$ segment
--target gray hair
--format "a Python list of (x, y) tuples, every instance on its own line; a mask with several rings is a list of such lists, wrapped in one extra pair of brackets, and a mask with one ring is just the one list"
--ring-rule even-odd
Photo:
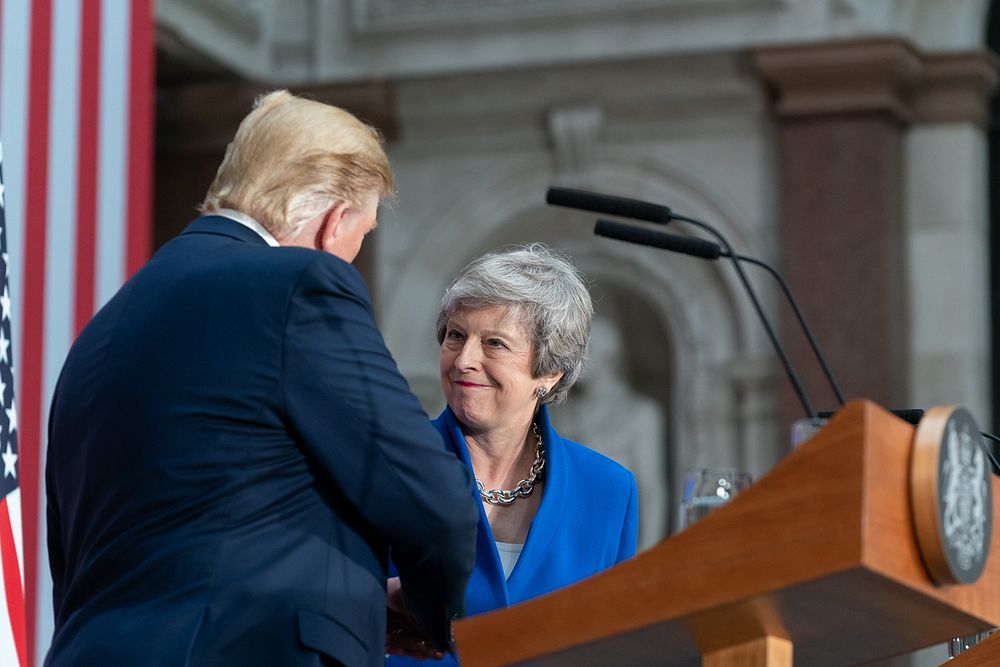
[(533, 243), (526, 246), (490, 252), (472, 261), (462, 269), (446, 290), (442, 299), (436, 325), (437, 342), (443, 343), (448, 318), (458, 310), (502, 306), (508, 307), (512, 316), (520, 322), (531, 339), (533, 352), (532, 377), (540, 377), (562, 371), (563, 375), (542, 402), (553, 404), (562, 403), (584, 366), (593, 312), (592, 300), (582, 276), (567, 258), (541, 243)]

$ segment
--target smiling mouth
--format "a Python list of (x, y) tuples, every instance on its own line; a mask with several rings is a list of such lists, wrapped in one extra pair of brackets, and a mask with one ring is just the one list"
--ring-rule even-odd
[(476, 388), (484, 388), (488, 385), (479, 384), (466, 381), (455, 381), (455, 384), (465, 387)]

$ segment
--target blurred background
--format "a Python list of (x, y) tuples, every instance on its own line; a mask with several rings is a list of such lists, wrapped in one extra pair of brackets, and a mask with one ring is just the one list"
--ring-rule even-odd
[[(675, 529), (681, 480), (688, 469), (710, 465), (744, 469), (757, 479), (789, 451), (788, 426), (803, 413), (731, 266), (594, 237), (595, 215), (545, 206), (546, 187), (560, 185), (650, 200), (719, 227), (737, 252), (773, 263), (787, 277), (848, 399), (865, 398), (895, 409), (962, 403), (986, 430), (995, 429), (998, 371), (998, 244), (990, 230), (998, 223), (996, 111), (1000, 2), (973, 0), (168, 0), (1, 1), (0, 129), (4, 158), (25, 525), (25, 588), (35, 652), (43, 656), (51, 631), (38, 470), (43, 466), (45, 412), (62, 357), (80, 325), (147, 256), (191, 221), (239, 121), (260, 93), (280, 86), (346, 108), (382, 130), (398, 177), (398, 197), (381, 209), (379, 231), (368, 239), (358, 264), (370, 284), (380, 326), (403, 373), (432, 416), (442, 408), (433, 325), (442, 289), (467, 260), (500, 246), (541, 240), (569, 254), (590, 281), (597, 305), (590, 368), (554, 419), (558, 430), (620, 460), (637, 474), (642, 498), (641, 547), (648, 547)], [(818, 410), (838, 405), (773, 281), (756, 268), (747, 270)], [(897, 664), (939, 664), (932, 656)], [(673, 222), (676, 233), (700, 233)]]

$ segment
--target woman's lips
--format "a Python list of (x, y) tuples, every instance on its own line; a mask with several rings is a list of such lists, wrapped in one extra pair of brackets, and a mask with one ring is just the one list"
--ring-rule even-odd
[(488, 385), (484, 385), (475, 383), (467, 381), (455, 381), (455, 385), (456, 384), (463, 387), (478, 388), (483, 388)]

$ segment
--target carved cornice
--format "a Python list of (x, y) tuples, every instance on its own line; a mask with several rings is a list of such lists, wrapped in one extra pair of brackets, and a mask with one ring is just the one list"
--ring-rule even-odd
[(990, 123), (990, 100), (997, 87), (1000, 61), (993, 52), (984, 50), (949, 54), (931, 54), (925, 57), (924, 76), (914, 92), (912, 103), (918, 122), (971, 122), (986, 130)]
[(920, 54), (908, 41), (896, 39), (867, 40), (784, 46), (757, 50), (753, 58), (756, 68), (773, 91), (773, 111), (779, 117), (866, 112), (883, 112), (903, 123), (969, 122), (984, 128), (988, 125), (990, 98), (998, 83), (998, 57), (990, 51), (971, 51), (941, 54)]
[(561, 107), (550, 110), (548, 114), (548, 125), (549, 137), (555, 153), (559, 183), (566, 185), (585, 186), (598, 157), (601, 132), (603, 128), (604, 120), (602, 109), (596, 103), (566, 107)]
[(688, 12), (694, 9), (751, 10), (782, 5), (788, 0), (352, 0), (352, 22), (355, 30), (362, 33), (414, 29), (438, 28), (444, 25), (465, 27), (488, 24), (500, 24), (533, 19), (560, 19), (569, 15), (592, 14), (619, 14), (624, 11)]
[(913, 114), (907, 99), (912, 86), (919, 80), (923, 69), (920, 55), (905, 41), (893, 39), (877, 39), (787, 46), (757, 50), (754, 54), (754, 63), (764, 79), (771, 86), (775, 96), (773, 107), (777, 116), (794, 116), (854, 112), (885, 112), (903, 122), (912, 120)]

